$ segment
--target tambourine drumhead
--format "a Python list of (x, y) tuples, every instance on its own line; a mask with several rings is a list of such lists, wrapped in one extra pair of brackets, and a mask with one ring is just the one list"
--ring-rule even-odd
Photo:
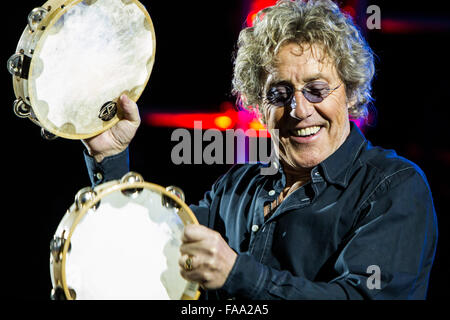
[(58, 136), (73, 139), (84, 139), (98, 134), (113, 126), (119, 119), (120, 113), (117, 102), (121, 94), (126, 93), (134, 102), (140, 97), (149, 79), (155, 57), (155, 35), (151, 19), (144, 6), (136, 0), (70, 0), (61, 5), (47, 24), (33, 51), (28, 74), (28, 94), (33, 113), (43, 128)]
[(150, 183), (141, 182), (133, 185), (115, 183), (97, 192), (96, 197), (81, 209), (67, 213), (57, 231), (57, 235), (65, 232), (67, 237), (61, 256), (61, 265), (57, 267), (51, 263), (52, 280), (55, 288), (58, 279), (65, 292), (74, 292), (72, 298), (81, 299), (198, 299), (197, 285), (189, 282), (181, 277), (178, 263), (182, 232), (185, 224), (198, 223), (190, 209), (178, 199), (178, 209), (167, 205), (164, 199), (172, 201), (177, 198), (161, 187)]

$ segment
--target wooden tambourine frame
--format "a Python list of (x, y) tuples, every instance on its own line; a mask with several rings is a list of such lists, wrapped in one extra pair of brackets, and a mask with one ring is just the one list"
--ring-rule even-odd
[[(82, 189), (78, 192), (74, 202), (61, 221), (50, 244), (50, 270), (53, 289), (51, 295), (52, 299), (59, 299), (76, 300), (76, 292), (68, 286), (66, 275), (66, 268), (67, 254), (70, 249), (70, 244), (72, 236), (77, 226), (90, 209), (94, 207), (104, 197), (114, 192), (119, 192), (125, 190), (134, 190), (145, 189), (153, 191), (160, 194), (161, 198), (165, 197), (173, 201), (178, 209), (177, 213), (184, 225), (193, 224), (199, 224), (197, 219), (192, 211), (183, 200), (173, 193), (156, 184), (145, 182), (139, 174), (133, 172), (129, 172), (120, 180), (115, 180), (99, 185), (93, 189), (89, 187)], [(188, 282), (186, 289), (182, 295), (181, 300), (198, 300), (200, 293), (198, 284), (193, 282)], [(80, 198), (81, 194), (88, 194), (88, 197)]]
[[(17, 99), (14, 103), (14, 111), (19, 117), (28, 118), (43, 129), (43, 136), (49, 140), (55, 137), (61, 137), (69, 139), (84, 139), (95, 136), (107, 130), (116, 124), (122, 116), (120, 108), (112, 119), (104, 122), (101, 129), (86, 134), (71, 132), (72, 130), (65, 128), (67, 131), (62, 130), (41, 116), (38, 111), (33, 109), (33, 105), (36, 105), (37, 101), (32, 84), (33, 71), (39, 60), (34, 57), (38, 57), (52, 26), (69, 10), (84, 0), (50, 0), (41, 7), (34, 9), (45, 9), (47, 12), (41, 21), (35, 24), (32, 29), (28, 24), (23, 32), (18, 44), (16, 51), (16, 55), (21, 59), (20, 68), (13, 76), (13, 86), (15, 95)], [(146, 19), (145, 27), (151, 32), (153, 43), (153, 51), (151, 57), (146, 64), (148, 75), (143, 85), (134, 88), (130, 91), (126, 90), (120, 94), (117, 98), (111, 101), (118, 104), (118, 100), (121, 94), (127, 94), (129, 98), (135, 102), (139, 99), (149, 80), (154, 63), (156, 48), (156, 38), (153, 24), (149, 14), (144, 6), (138, 0), (117, 0), (127, 4), (132, 3), (136, 4), (145, 15)], [(98, 0), (85, 0), (88, 4)]]

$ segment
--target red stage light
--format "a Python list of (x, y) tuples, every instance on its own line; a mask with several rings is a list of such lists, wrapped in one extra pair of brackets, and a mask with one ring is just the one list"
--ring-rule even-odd
[(214, 122), (217, 127), (221, 129), (231, 129), (232, 127), (232, 120), (229, 116), (221, 115), (223, 116), (219, 116), (214, 119)]
[(157, 127), (164, 127), (179, 128), (194, 129), (194, 122), (201, 122), (202, 130), (215, 129), (223, 131), (230, 129), (242, 129), (248, 136), (255, 137), (266, 137), (270, 136), (263, 124), (259, 120), (256, 114), (246, 110), (236, 111), (231, 103), (227, 102), (223, 102), (220, 107), (224, 111), (213, 113), (164, 113), (152, 112), (146, 113), (143, 117), (144, 122), (149, 125)]
[(262, 123), (256, 119), (252, 120), (249, 124), (249, 128), (251, 129), (258, 130), (266, 130), (266, 129)]
[(341, 9), (342, 11), (343, 12), (349, 15), (354, 19), (356, 16), (356, 11), (353, 6), (349, 5), (346, 6)]
[(237, 117), (236, 112), (230, 111), (223, 113), (147, 113), (144, 117), (146, 123), (153, 126), (182, 128), (193, 129), (194, 127), (194, 122), (202, 121), (202, 129), (211, 129), (226, 130), (234, 127), (236, 122)]
[(253, 27), (254, 19), (255, 19), (258, 12), (263, 9), (267, 7), (272, 6), (276, 4), (277, 0), (255, 0), (251, 2), (251, 3), (249, 12), (247, 16), (247, 26), (251, 27), (252, 25)]
[[(278, 0), (253, 0), (250, 4), (250, 9), (247, 16), (246, 22), (248, 27), (252, 27), (256, 18), (258, 12), (263, 9), (276, 4)], [(356, 18), (356, 12), (355, 8), (357, 7), (359, 0), (345, 0), (344, 5), (341, 10), (347, 14), (349, 14), (352, 18)]]

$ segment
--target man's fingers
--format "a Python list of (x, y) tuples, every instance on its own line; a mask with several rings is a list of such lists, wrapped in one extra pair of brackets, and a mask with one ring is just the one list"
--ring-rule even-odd
[(126, 94), (122, 94), (119, 100), (123, 113), (124, 120), (125, 119), (135, 123), (139, 123), (140, 121), (140, 117), (138, 108), (136, 103), (130, 99), (128, 97)]
[(197, 241), (193, 242), (184, 242), (180, 247), (180, 252), (182, 255), (199, 256), (213, 256), (216, 252), (216, 248), (213, 246), (211, 246), (209, 241)]
[(195, 256), (190, 255), (186, 254), (182, 254), (184, 255), (181, 255), (178, 261), (179, 265), (183, 270), (190, 271), (194, 269), (196, 265), (198, 267), (199, 265), (198, 256), (196, 260)]
[(230, 248), (222, 237), (218, 232), (201, 225), (186, 225), (182, 237), (182, 243), (180, 247), (181, 258), (179, 259), (180, 271), (183, 278), (203, 284), (208, 289), (216, 289), (222, 287), (226, 280), (237, 258), (237, 254)]
[[(180, 273), (182, 277), (189, 281), (197, 282), (201, 285), (206, 282), (209, 278), (210, 272), (205, 271), (204, 266), (205, 268), (204, 262), (200, 261), (199, 257), (187, 255), (182, 255), (179, 259)], [(186, 262), (189, 257), (192, 260), (188, 263)]]
[(201, 225), (188, 225), (186, 226), (185, 226), (182, 238), (183, 243), (184, 242), (194, 242), (208, 239), (215, 236), (216, 232), (213, 230)]

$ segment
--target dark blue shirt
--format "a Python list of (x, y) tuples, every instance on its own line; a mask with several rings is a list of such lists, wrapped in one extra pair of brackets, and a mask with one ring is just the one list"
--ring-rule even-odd
[[(231, 248), (238, 253), (237, 260), (223, 287), (219, 290), (204, 292), (203, 298), (212, 299), (222, 298), (253, 299), (425, 299), (437, 242), (437, 223), (431, 194), (425, 175), (417, 165), (397, 155), (394, 151), (372, 146), (364, 137), (360, 130), (352, 123), (350, 134), (341, 147), (311, 171), (311, 180), (288, 196), (266, 220), (262, 208), (277, 198), (285, 187), (285, 176), (281, 166), (276, 175), (260, 175), (261, 164), (236, 165), (217, 181), (198, 204), (190, 206), (200, 223), (220, 232)], [(99, 164), (85, 154), (86, 161), (93, 185), (114, 179), (118, 179), (128, 171), (128, 150), (120, 154), (105, 159)]]

